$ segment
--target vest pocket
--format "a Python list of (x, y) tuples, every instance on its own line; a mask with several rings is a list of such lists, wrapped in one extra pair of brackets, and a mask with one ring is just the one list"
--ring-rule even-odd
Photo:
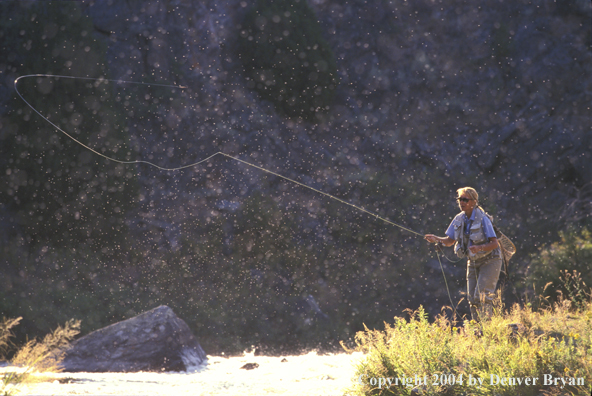
[(470, 239), (473, 244), (481, 244), (487, 241), (486, 240), (484, 233), (482, 229), (481, 224), (477, 224), (472, 226), (470, 232)]

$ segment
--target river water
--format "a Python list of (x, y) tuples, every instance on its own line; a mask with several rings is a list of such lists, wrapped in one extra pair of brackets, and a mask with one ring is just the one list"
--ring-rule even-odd
[[(355, 365), (364, 358), (360, 353), (348, 354), (318, 355), (313, 352), (297, 356), (271, 357), (248, 354), (237, 357), (208, 356), (208, 364), (190, 369), (186, 372), (162, 373), (145, 372), (135, 373), (65, 373), (51, 374), (50, 380), (21, 387), (17, 390), (19, 395), (165, 395), (222, 395), (261, 396), (265, 395), (324, 396), (344, 396), (354, 380)], [(242, 368), (248, 363), (255, 363), (259, 366), (249, 370)]]

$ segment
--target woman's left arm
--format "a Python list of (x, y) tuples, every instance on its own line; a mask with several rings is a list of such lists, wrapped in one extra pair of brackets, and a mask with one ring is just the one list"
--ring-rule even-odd
[(489, 242), (484, 244), (476, 245), (469, 247), (472, 253), (487, 252), (491, 251), (497, 248), (499, 245), (493, 225), (490, 219), (486, 216), (484, 216), (483, 221), (483, 225), (485, 236), (488, 238)]
[(495, 249), (499, 246), (499, 243), (496, 237), (490, 237), (488, 243), (477, 245), (470, 246), (469, 249), (472, 253), (487, 252), (491, 251)]

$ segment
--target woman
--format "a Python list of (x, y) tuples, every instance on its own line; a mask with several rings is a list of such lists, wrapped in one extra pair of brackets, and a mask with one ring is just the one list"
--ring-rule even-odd
[(431, 243), (440, 243), (445, 246), (451, 246), (455, 244), (455, 253), (460, 257), (468, 257), (467, 274), (467, 294), (473, 320), (479, 321), (481, 316), (489, 317), (492, 313), (492, 303), (502, 264), (502, 257), (497, 238), (490, 218), (478, 204), (478, 194), (476, 190), (470, 187), (465, 187), (457, 190), (459, 206), (462, 212), (455, 216), (445, 233), (446, 237), (439, 237), (428, 233), (424, 238)]

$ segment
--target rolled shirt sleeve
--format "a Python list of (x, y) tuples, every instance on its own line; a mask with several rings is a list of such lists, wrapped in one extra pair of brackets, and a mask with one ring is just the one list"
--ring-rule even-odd
[(483, 218), (482, 222), (485, 235), (487, 239), (492, 238), (497, 238), (497, 236), (493, 228), (492, 222), (490, 220), (487, 216), (483, 216)]
[(455, 221), (453, 220), (450, 224), (445, 233), (445, 235), (449, 237), (451, 239), (455, 240), (455, 229), (454, 225)]

